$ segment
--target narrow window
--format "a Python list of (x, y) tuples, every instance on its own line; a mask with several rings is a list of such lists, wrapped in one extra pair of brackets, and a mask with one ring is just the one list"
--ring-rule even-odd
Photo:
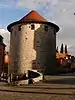
[(30, 26), (29, 27), (30, 29)]
[(34, 30), (35, 29), (35, 25), (33, 24), (31, 24), (31, 30)]
[(13, 31), (13, 28), (11, 28), (11, 35)]
[(48, 30), (48, 26), (45, 26), (44, 29), (47, 33)]
[(39, 43), (39, 41), (36, 42)]
[(16, 30), (14, 34), (15, 34), (16, 37)]
[(18, 26), (18, 31), (21, 31), (21, 25)]
[(40, 62), (38, 60), (38, 64), (40, 64)]

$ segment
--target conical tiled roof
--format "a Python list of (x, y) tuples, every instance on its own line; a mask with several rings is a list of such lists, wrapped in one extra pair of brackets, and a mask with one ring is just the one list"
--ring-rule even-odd
[(32, 11), (22, 18), (20, 21), (26, 22), (29, 21), (38, 21), (41, 22), (39, 21), (43, 22), (47, 22), (47, 20), (38, 13), (36, 11), (32, 10)]
[(55, 27), (57, 33), (59, 29), (59, 28), (56, 24), (49, 22), (43, 17), (38, 13), (35, 11), (33, 10), (21, 19), (18, 21), (12, 23), (8, 25), (7, 29), (10, 31), (11, 31), (11, 27), (18, 24), (21, 24), (24, 23), (22, 24), (27, 23), (36, 23), (47, 24), (52, 26)]

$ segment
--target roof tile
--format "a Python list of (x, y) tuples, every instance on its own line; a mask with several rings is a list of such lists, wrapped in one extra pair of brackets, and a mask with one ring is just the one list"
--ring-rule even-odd
[(36, 11), (32, 10), (32, 11), (22, 18), (20, 21), (26, 22), (29, 21), (38, 21), (47, 22), (47, 20), (38, 13)]

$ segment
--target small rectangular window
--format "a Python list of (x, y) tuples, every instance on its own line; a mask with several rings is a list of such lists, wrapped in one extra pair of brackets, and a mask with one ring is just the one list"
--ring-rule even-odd
[(44, 29), (47, 33), (48, 30), (48, 26), (45, 26)]
[(31, 24), (31, 30), (34, 30), (35, 29), (35, 25), (33, 24)]
[(18, 31), (21, 31), (21, 25), (18, 26)]

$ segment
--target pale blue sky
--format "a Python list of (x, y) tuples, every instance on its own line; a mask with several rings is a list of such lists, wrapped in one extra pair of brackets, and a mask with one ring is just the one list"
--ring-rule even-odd
[(27, 14), (29, 11), (34, 10), (38, 11), (38, 12), (48, 20), (53, 22), (57, 24), (58, 26), (59, 24), (60, 30), (57, 35), (57, 45), (59, 45), (59, 47), (62, 42), (63, 42), (63, 43), (68, 45), (69, 51), (71, 53), (75, 55), (75, 42), (74, 44), (75, 40), (75, 18), (74, 14), (75, 10), (75, 0), (0, 0), (0, 33), (4, 38), (4, 42), (6, 43), (7, 47), (8, 50), (9, 48), (9, 32), (7, 30), (7, 25), (17, 20), (18, 20)]

